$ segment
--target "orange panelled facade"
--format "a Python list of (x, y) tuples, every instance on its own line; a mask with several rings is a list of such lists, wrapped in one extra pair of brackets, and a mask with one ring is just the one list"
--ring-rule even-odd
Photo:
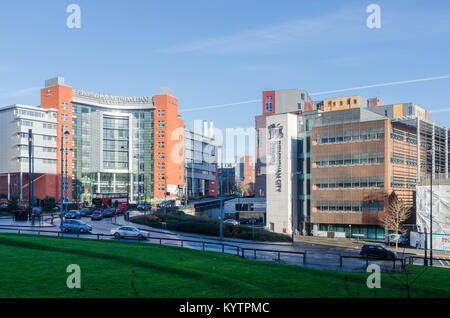
[[(184, 185), (184, 165), (183, 161), (184, 129), (184, 121), (178, 116), (178, 100), (172, 96), (165, 94), (154, 96), (154, 106), (156, 107), (154, 115), (154, 198), (163, 198), (165, 193), (169, 187), (180, 186)], [(169, 197), (175, 197), (176, 194), (171, 193)]]
[[(60, 190), (61, 186), (60, 182), (61, 172), (61, 129), (69, 131), (68, 135), (64, 137), (64, 149), (72, 149), (72, 87), (61, 85), (56, 85), (54, 86), (48, 87), (41, 89), (41, 108), (53, 108), (58, 109), (57, 128), (57, 136), (56, 140), (57, 144), (57, 178), (56, 182), (57, 186), (56, 193), (56, 198), (58, 201), (61, 195)], [(68, 178), (68, 182), (69, 192), (68, 190), (69, 201), (72, 201), (72, 152), (68, 150), (68, 160), (67, 164)]]
[(243, 169), (244, 167), (244, 181), (243, 179), (244, 184), (248, 184), (250, 187), (251, 196), (254, 192), (255, 174), (255, 167), (253, 162), (253, 158), (250, 156), (244, 156), (243, 161), (244, 159), (243, 165), (244, 163)]

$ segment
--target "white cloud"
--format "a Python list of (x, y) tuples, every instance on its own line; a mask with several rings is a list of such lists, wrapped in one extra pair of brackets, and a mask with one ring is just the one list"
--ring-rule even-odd
[(230, 53), (248, 51), (270, 50), (276, 48), (287, 45), (298, 44), (301, 40), (325, 30), (327, 27), (322, 17), (321, 19), (315, 19), (295, 20), (267, 27), (244, 30), (235, 34), (191, 42), (174, 46), (161, 50), (167, 53), (182, 53), (202, 51), (202, 52), (225, 53)]

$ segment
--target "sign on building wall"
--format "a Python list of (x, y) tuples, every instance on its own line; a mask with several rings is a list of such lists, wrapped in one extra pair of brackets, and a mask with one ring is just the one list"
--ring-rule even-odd
[(272, 124), (268, 126), (269, 153), (269, 158), (268, 163), (274, 171), (274, 178), (275, 182), (274, 187), (277, 192), (281, 192), (282, 188), (282, 167), (281, 163), (282, 147), (282, 140), (284, 136), (283, 131), (283, 125), (279, 124)]

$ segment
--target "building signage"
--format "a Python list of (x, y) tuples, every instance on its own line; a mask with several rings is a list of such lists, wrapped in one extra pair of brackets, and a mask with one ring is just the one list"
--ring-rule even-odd
[(153, 105), (153, 100), (152, 96), (131, 97), (127, 96), (114, 96), (103, 94), (94, 93), (80, 90), (75, 90), (74, 88), (73, 93), (73, 98), (77, 98), (81, 100), (89, 101), (107, 105)]
[(275, 189), (277, 192), (281, 192), (282, 183), (281, 176), (282, 169), (281, 166), (281, 152), (282, 140), (284, 136), (283, 133), (283, 126), (280, 124), (273, 124), (268, 127), (269, 151), (269, 165), (276, 168), (274, 173), (275, 177)]

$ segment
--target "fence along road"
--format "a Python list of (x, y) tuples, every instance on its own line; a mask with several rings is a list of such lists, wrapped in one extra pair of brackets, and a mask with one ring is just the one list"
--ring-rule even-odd
[[(304, 266), (322, 269), (349, 271), (364, 271), (369, 264), (375, 263), (385, 270), (401, 270), (404, 259), (399, 259), (395, 262), (386, 260), (372, 259), (363, 258), (355, 254), (352, 255), (344, 254), (316, 252), (314, 250), (296, 251), (243, 246), (243, 244), (234, 244), (227, 242), (215, 242), (206, 240), (187, 238), (171, 237), (168, 234), (163, 236), (159, 233), (151, 233), (149, 239), (143, 241), (132, 239), (120, 239), (124, 241), (136, 241), (143, 243), (157, 244), (215, 252), (225, 253), (235, 255), (239, 257), (255, 260), (277, 262), (285, 264)], [(7, 233), (13, 233), (75, 238), (92, 239), (115, 239), (112, 235), (101, 233), (80, 234), (74, 233), (62, 233), (55, 231), (44, 229), (2, 227), (1, 227), (0, 232)], [(420, 257), (413, 257), (411, 264), (420, 264)], [(443, 260), (449, 266), (450, 260)]]

